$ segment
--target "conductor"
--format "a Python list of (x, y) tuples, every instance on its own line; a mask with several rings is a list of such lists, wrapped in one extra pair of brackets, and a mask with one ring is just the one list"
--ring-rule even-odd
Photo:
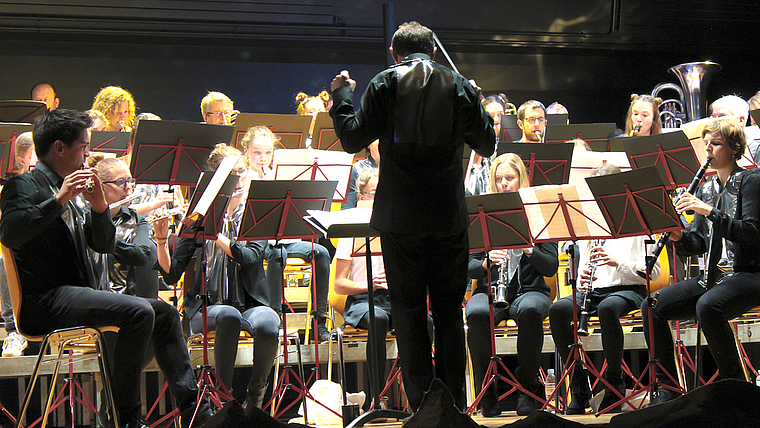
[[(460, 409), (464, 404), (465, 347), (462, 304), (467, 281), (468, 245), (466, 205), (464, 199), (463, 147), (465, 142), (481, 156), (488, 157), (495, 151), (495, 137), (492, 119), (480, 104), (478, 89), (457, 73), (433, 61), (436, 51), (432, 31), (416, 22), (401, 24), (393, 36), (390, 52), (396, 64), (375, 76), (369, 84), (355, 114), (352, 98), (356, 84), (345, 70), (335, 77), (331, 86), (334, 102), (331, 112), (336, 132), (347, 152), (357, 153), (378, 138), (381, 164), (373, 214), (369, 225), (380, 231), (388, 288), (404, 381), (410, 407), (416, 411), (431, 381), (438, 376), (449, 389)], [(426, 331), (427, 305), (428, 297), (436, 334), (435, 345), (435, 369), (432, 364), (430, 340)]]

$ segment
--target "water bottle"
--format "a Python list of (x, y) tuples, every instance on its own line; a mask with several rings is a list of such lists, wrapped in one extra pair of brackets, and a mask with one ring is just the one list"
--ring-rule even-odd
[(544, 383), (546, 398), (547, 400), (554, 393), (556, 386), (556, 380), (555, 373), (554, 369), (547, 369), (547, 375)]

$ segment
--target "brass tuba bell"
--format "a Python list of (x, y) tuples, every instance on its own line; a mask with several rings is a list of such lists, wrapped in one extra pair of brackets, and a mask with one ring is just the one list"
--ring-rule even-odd
[(706, 116), (706, 89), (713, 74), (722, 68), (719, 64), (709, 61), (679, 64), (670, 68), (669, 72), (679, 79), (681, 86), (670, 83), (664, 83), (655, 87), (651, 93), (652, 97), (658, 97), (660, 92), (667, 89), (675, 90), (679, 95), (680, 100), (670, 99), (664, 100), (660, 106), (663, 125), (667, 123), (674, 125), (666, 127), (676, 127), (675, 122), (686, 122), (700, 119)]

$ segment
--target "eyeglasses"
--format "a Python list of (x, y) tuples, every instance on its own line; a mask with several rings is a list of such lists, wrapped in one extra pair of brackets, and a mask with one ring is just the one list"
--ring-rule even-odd
[(134, 178), (124, 179), (125, 178), (121, 178), (116, 180), (110, 181), (105, 181), (102, 183), (107, 184), (113, 184), (117, 186), (118, 187), (125, 188), (127, 184), (129, 184), (134, 185), (136, 181)]
[(363, 195), (365, 195), (369, 196), (374, 197), (374, 196), (376, 192), (375, 190), (371, 190), (373, 191), (365, 192), (359, 192)]
[(209, 112), (205, 113), (209, 116), (216, 117), (223, 117), (221, 116), (228, 117), (228, 118), (239, 113), (235, 110), (225, 110), (223, 111), (219, 111)]
[(234, 169), (231, 172), (239, 176), (243, 176), (247, 174), (248, 170), (248, 168), (242, 167), (244, 168)]
[(526, 117), (525, 122), (532, 125), (536, 123), (537, 122), (540, 124), (542, 124), (546, 122), (546, 119), (542, 117), (539, 117), (535, 118), (527, 118)]

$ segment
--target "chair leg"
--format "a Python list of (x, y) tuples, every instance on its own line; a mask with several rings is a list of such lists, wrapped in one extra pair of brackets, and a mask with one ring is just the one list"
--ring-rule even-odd
[(119, 428), (121, 427), (116, 410), (110, 380), (110, 376), (109, 367), (111, 367), (101, 333), (96, 328), (96, 350), (98, 354), (98, 360), (103, 386), (106, 403), (106, 408), (113, 423), (115, 428)]
[(25, 418), (27, 409), (30, 402), (33, 391), (39, 378), (39, 371), (45, 355), (45, 350), (47, 349), (49, 338), (45, 337), (40, 346), (40, 351), (26, 390), (17, 419), (16, 428), (23, 428), (23, 422)]

